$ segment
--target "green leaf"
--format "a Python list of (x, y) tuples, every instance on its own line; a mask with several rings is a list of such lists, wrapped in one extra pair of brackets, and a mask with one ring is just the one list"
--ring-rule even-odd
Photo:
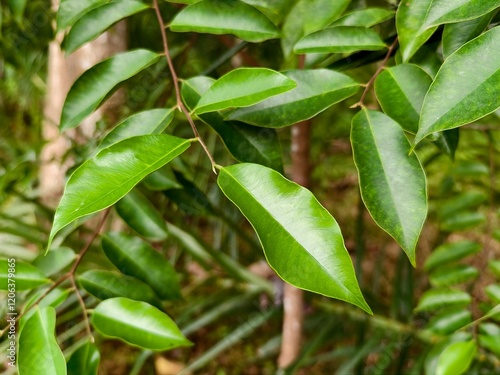
[(352, 12), (345, 15), (340, 18), (331, 24), (330, 26), (355, 26), (364, 27), (368, 28), (385, 21), (390, 19), (394, 17), (395, 11), (379, 8), (368, 8), (361, 10)]
[(478, 336), (481, 347), (487, 348), (498, 356), (500, 356), (500, 328), (498, 325), (491, 323), (482, 323), (479, 327), (481, 334)]
[(425, 375), (435, 375), (439, 357), (446, 347), (450, 345), (450, 343), (455, 342), (465, 341), (471, 339), (471, 334), (463, 331), (458, 331), (449, 336), (445, 337), (444, 339), (432, 346), (432, 347), (427, 354), (425, 360)]
[(317, 69), (313, 70), (292, 70), (282, 73), (297, 83), (297, 87), (285, 93), (274, 96), (250, 107), (236, 109), (225, 116), (225, 120), (236, 120), (258, 126), (276, 128), (291, 125), (311, 118), (333, 105), (355, 94), (359, 88), (359, 83), (344, 74), (325, 69)]
[[(441, 67), (425, 98), (422, 110), (419, 129), (415, 139), (415, 145), (428, 135), (434, 132), (454, 128), (472, 122), (493, 112), (500, 107), (500, 55), (497, 50), (500, 45), (500, 27), (496, 27), (467, 43), (450, 56)], [(488, 64), (477, 64), (477, 61), (488, 61)]]
[(24, 305), (23, 311), (24, 315), (19, 322), (19, 332), (22, 330), (25, 324), (35, 312), (35, 309), (30, 309), (33, 304), (38, 301), (41, 296), (46, 295), (37, 305), (41, 308), (49, 306), (55, 308), (59, 307), (62, 303), (66, 301), (72, 289), (67, 289), (57, 288), (53, 290), (46, 294), (48, 290), (49, 286), (45, 286), (36, 290), (36, 292), (30, 295)]
[(345, 247), (340, 229), (334, 218), (323, 208), (310, 191), (288, 180), (274, 170), (255, 164), (239, 164), (222, 168), (217, 181), (224, 194), (238, 207), (255, 229), (263, 247), (268, 262), (281, 278), (299, 288), (311, 291), (354, 304), (367, 312), (372, 313), (360, 291), (349, 255)]
[(34, 260), (32, 264), (40, 270), (46, 275), (51, 276), (61, 271), (72, 263), (76, 257), (75, 253), (72, 249), (65, 247), (60, 248), (52, 249), (46, 254), (41, 254)]
[(401, 64), (384, 70), (375, 80), (375, 91), (379, 102), (384, 112), (401, 126), (405, 130), (413, 134), (417, 134), (421, 108), (426, 94), (432, 82), (431, 77), (418, 66), (411, 64)]
[(253, 7), (238, 0), (204, 0), (191, 5), (179, 12), (170, 24), (170, 29), (175, 32), (190, 32), (207, 33), (219, 35), (224, 34), (232, 34), (243, 40), (251, 42), (259, 42), (280, 37), (278, 31), (272, 22), (263, 14)]
[[(263, 129), (245, 124), (240, 122), (230, 121), (224, 121), (222, 117), (219, 113), (214, 112), (197, 116), (216, 131), (233, 157), (240, 162), (249, 162), (261, 164), (279, 171), (283, 171), (281, 148), (276, 131), (272, 129)], [(214, 80), (208, 77), (200, 76), (183, 81), (181, 92), (183, 99), (187, 107), (191, 109), (195, 107), (201, 97), (208, 89), (213, 84)]]
[(273, 1), (265, 0), (241, 0), (244, 2), (258, 9), (264, 14), (276, 25), (280, 24), (291, 5), (297, 1), (295, 0), (271, 0)]
[(416, 265), (415, 248), (427, 214), (427, 201), (426, 180), (424, 172), (416, 155), (409, 155), (410, 145), (401, 127), (390, 118), (379, 112), (363, 109), (352, 120), (351, 137), (354, 159), (359, 175), (361, 194), (366, 207), (377, 224), (394, 238), (406, 253), (412, 265)]
[(498, 278), (500, 278), (500, 260), (490, 260), (488, 264), (488, 267), (494, 275)]
[(334, 26), (310, 34), (301, 39), (294, 47), (294, 52), (298, 54), (311, 53), (350, 53), (363, 50), (374, 51), (380, 50), (387, 47), (380, 37), (375, 31), (363, 27), (345, 26)]
[(87, 161), (74, 171), (67, 182), (63, 196), (56, 211), (53, 226), (50, 233), (48, 248), (55, 235), (63, 228), (78, 218), (97, 212), (112, 205), (124, 196), (147, 175), (161, 167), (182, 153), (189, 147), (190, 141), (168, 135), (144, 135), (126, 139), (103, 150), (93, 158)]
[(444, 231), (452, 232), (456, 231), (460, 231), (472, 228), (486, 222), (487, 220), (486, 216), (480, 212), (460, 212), (451, 217), (443, 220), (440, 227)]
[(96, 153), (109, 146), (127, 138), (135, 136), (151, 134), (161, 134), (174, 118), (174, 109), (153, 109), (151, 110), (143, 111), (135, 114), (122, 121), (113, 128), (103, 139), (97, 148)]
[(163, 191), (171, 189), (178, 189), (182, 187), (177, 180), (173, 171), (169, 166), (165, 166), (154, 172), (146, 177), (143, 182), (147, 189), (153, 191)]
[(72, 25), (82, 16), (89, 11), (109, 2), (111, 0), (81, 0), (77, 1), (73, 0), (61, 0), (56, 19), (57, 23), (57, 31), (60, 31)]
[(486, 294), (490, 300), (496, 304), (500, 304), (500, 285), (498, 284), (492, 284), (490, 285), (489, 285), (485, 288)]
[(433, 34), (437, 27), (430, 28), (424, 31), (421, 29), (424, 23), (425, 18), (433, 0), (410, 0), (408, 1), (400, 1), (396, 16), (396, 25), (402, 58), (403, 62), (407, 62), (415, 53), (430, 37)]
[(434, 133), (438, 136), (434, 143), (443, 153), (450, 157), (451, 160), (454, 160), (456, 150), (458, 146), (459, 140), (459, 128), (455, 128), (444, 131), (440, 133)]
[(450, 344), (442, 353), (439, 358), (436, 373), (436, 375), (459, 375), (465, 373), (470, 366), (477, 350), (476, 344), (473, 340), (465, 342), (458, 342)]
[(446, 200), (440, 203), (438, 210), (438, 214), (441, 220), (449, 218), (454, 216), (460, 212), (464, 210), (471, 209), (476, 209), (478, 206), (487, 201), (488, 197), (485, 193), (478, 191), (467, 191), (457, 196)]
[(112, 1), (88, 12), (79, 19), (72, 27), (64, 41), (63, 46), (68, 55), (86, 43), (95, 39), (111, 26), (117, 22), (132, 15), (140, 12), (149, 8), (149, 6), (139, 1), (129, 0), (121, 0), (117, 1)]
[(128, 226), (135, 230), (140, 236), (152, 241), (161, 241), (166, 239), (168, 235), (165, 221), (152, 203), (137, 189), (133, 189), (120, 200), (116, 203), (115, 208), (122, 219), (126, 222)]
[(135, 278), (121, 274), (103, 270), (89, 270), (78, 277), (78, 281), (87, 292), (102, 300), (118, 297), (125, 297), (133, 300), (146, 302), (161, 309), (163, 305), (153, 290), (149, 285)]
[(417, 311), (435, 311), (450, 307), (464, 307), (470, 304), (471, 300), (471, 296), (466, 292), (459, 290), (444, 288), (438, 289), (431, 289), (427, 291), (422, 295), (416, 308), (414, 309)]
[(27, 0), (8, 0), (8, 3), (12, 13), (15, 19), (19, 22), (21, 21), (27, 4)]
[(114, 338), (118, 338), (130, 344), (144, 348), (154, 350), (170, 350), (178, 347), (189, 346), (193, 344), (184, 337), (176, 325), (167, 315), (156, 308), (144, 302), (135, 301), (125, 298), (113, 298), (101, 302), (94, 310), (92, 318), (92, 323), (96, 329), (105, 335)]
[(62, 111), (60, 126), (60, 130), (62, 131), (76, 127), (84, 119), (97, 109), (110, 92), (120, 83), (130, 78), (142, 70), (153, 64), (159, 59), (160, 55), (151, 51), (143, 49), (139, 49), (116, 55), (97, 64), (82, 74), (72, 86), (66, 98)]
[(470, 241), (458, 241), (456, 242), (444, 244), (435, 249), (426, 260), (424, 264), (424, 270), (428, 272), (440, 266), (452, 263), (460, 260), (466, 257), (477, 253), (481, 251), (481, 246), (479, 243)]
[[(16, 291), (33, 289), (37, 287), (52, 282), (38, 268), (28, 263), (13, 259), (0, 259), (0, 290), (6, 290), (11, 291), (12, 287)], [(14, 265), (14, 267), (10, 266)]]
[(19, 335), (18, 366), (19, 375), (45, 374), (58, 375), (66, 375), (66, 364), (64, 356), (59, 347), (55, 337), (55, 333), (56, 313), (54, 308), (49, 306), (41, 308), (37, 306), (33, 308), (34, 313), (26, 322)]
[(295, 82), (280, 73), (270, 69), (264, 68), (240, 68), (231, 71), (220, 78), (202, 95), (194, 111), (198, 115), (204, 113), (218, 111), (234, 107), (243, 107), (253, 105), (270, 97), (290, 90), (297, 86)]
[(427, 328), (436, 333), (444, 335), (448, 335), (472, 322), (472, 316), (471, 312), (462, 308), (452, 308), (444, 311), (435, 317), (430, 320)]
[(98, 349), (96, 345), (89, 341), (87, 341), (82, 345), (72, 354), (67, 363), (67, 375), (97, 375), (100, 359), (100, 354)]
[(108, 233), (102, 237), (102, 247), (106, 255), (110, 260), (122, 273), (136, 278), (150, 285), (155, 292), (161, 299), (166, 300), (178, 299), (180, 296), (180, 287), (177, 275), (174, 269), (164, 256), (153, 248), (148, 244), (137, 237), (119, 233)]
[(456, 265), (449, 267), (441, 267), (432, 272), (429, 277), (430, 282), (433, 286), (438, 287), (451, 286), (463, 283), (470, 281), (474, 279), (479, 275), (479, 271), (474, 267), (467, 265)]

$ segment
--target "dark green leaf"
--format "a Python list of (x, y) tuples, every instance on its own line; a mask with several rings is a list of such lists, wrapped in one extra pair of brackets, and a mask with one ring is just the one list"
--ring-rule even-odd
[(449, 267), (441, 267), (437, 269), (431, 273), (429, 278), (432, 285), (436, 287), (452, 286), (473, 280), (479, 275), (479, 271), (474, 267), (467, 265), (456, 265)]
[(68, 361), (67, 366), (67, 375), (97, 375), (100, 359), (100, 354), (98, 349), (94, 343), (87, 341), (76, 350), (71, 356)]
[(453, 23), (470, 20), (484, 15), (490, 12), (496, 8), (500, 7), (500, 1), (496, 0), (464, 0), (460, 1), (431, 1), (430, 7), (428, 9), (425, 21), (422, 27), (424, 29), (446, 23)]
[(57, 31), (61, 31), (67, 27), (72, 25), (83, 15), (89, 11), (109, 2), (111, 0), (81, 0), (77, 1), (73, 0), (61, 0), (56, 19), (57, 23)]
[(261, 242), (267, 259), (272, 268), (286, 281), (297, 287), (349, 302), (371, 313), (359, 289), (350, 257), (345, 247), (340, 229), (332, 216), (325, 210), (308, 190), (286, 179), (276, 171), (256, 164), (239, 164), (222, 168), (218, 178), (218, 184), (225, 195), (239, 208), (255, 229)]
[(165, 190), (182, 188), (182, 187), (177, 180), (173, 171), (169, 166), (165, 166), (154, 172), (146, 177), (143, 182), (147, 189), (153, 191), (165, 191)]
[(438, 136), (434, 142), (437, 147), (445, 154), (450, 157), (451, 160), (454, 160), (456, 150), (458, 146), (459, 140), (459, 128), (455, 128), (444, 131), (440, 133), (434, 133)]
[(432, 319), (431, 320), (428, 325), (428, 329), (439, 334), (448, 335), (465, 326), (472, 321), (472, 316), (471, 312), (462, 308), (452, 308), (444, 311)]
[(470, 241), (458, 241), (456, 242), (444, 244), (435, 249), (431, 254), (426, 260), (424, 266), (424, 270), (428, 272), (437, 267), (443, 265), (449, 264), (460, 260), (466, 257), (477, 253), (481, 250), (481, 246), (479, 243)]
[[(28, 263), (22, 261), (11, 259), (0, 259), (0, 290), (11, 290), (12, 288), (17, 291), (32, 289), (50, 282), (50, 280), (36, 267)], [(10, 266), (14, 265), (14, 267)]]
[(466, 372), (473, 360), (477, 350), (476, 344), (473, 340), (465, 342), (458, 342), (450, 344), (442, 353), (439, 358), (436, 373), (436, 375), (460, 375)]
[(12, 13), (15, 19), (19, 22), (21, 21), (27, 4), (27, 0), (8, 0), (8, 3)]
[(394, 11), (380, 8), (369, 8), (365, 9), (346, 14), (331, 24), (331, 26), (348, 26), (371, 27), (377, 24), (385, 21), (393, 17), (395, 13)]
[(471, 300), (471, 296), (467, 293), (463, 291), (452, 289), (442, 288), (440, 289), (431, 289), (425, 292), (421, 297), (419, 301), (418, 306), (414, 309), (417, 311), (435, 311), (450, 307), (464, 307), (470, 304)]
[(75, 253), (72, 249), (65, 247), (53, 249), (46, 254), (41, 254), (33, 261), (33, 265), (43, 272), (46, 275), (51, 276), (61, 271), (72, 263), (76, 257)]

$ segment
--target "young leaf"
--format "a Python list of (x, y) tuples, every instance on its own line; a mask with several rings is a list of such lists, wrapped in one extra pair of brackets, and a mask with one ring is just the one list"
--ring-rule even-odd
[(127, 235), (120, 233), (108, 233), (102, 237), (102, 247), (106, 255), (110, 260), (122, 273), (136, 278), (150, 285), (155, 292), (161, 299), (166, 300), (178, 299), (180, 296), (180, 287), (177, 275), (174, 269), (164, 256), (154, 249), (149, 244), (134, 236)]
[(24, 325), (19, 335), (18, 364), (19, 375), (45, 374), (60, 375), (66, 375), (66, 363), (62, 352), (58, 345), (55, 336), (56, 313), (54, 308), (49, 306), (41, 308), (36, 305), (33, 309), (34, 312)]
[(297, 83), (297, 87), (285, 93), (274, 96), (250, 107), (239, 108), (226, 115), (225, 120), (236, 120), (258, 126), (276, 128), (291, 125), (311, 118), (333, 105), (355, 94), (359, 88), (359, 83), (344, 74), (325, 69), (317, 69), (313, 70), (292, 70), (282, 73)]
[(67, 375), (97, 375), (100, 359), (100, 354), (98, 349), (96, 345), (89, 341), (87, 341), (82, 345), (74, 352), (72, 354), (67, 363)]
[(96, 329), (105, 335), (114, 338), (118, 338), (130, 344), (144, 348), (154, 350), (169, 350), (179, 347), (193, 345), (190, 341), (185, 338), (170, 317), (156, 308), (144, 302), (135, 301), (125, 298), (119, 297), (106, 300), (100, 303), (95, 309), (92, 318), (92, 323)]
[(412, 265), (416, 265), (415, 250), (420, 233), (427, 214), (427, 203), (426, 180), (424, 172), (416, 155), (409, 155), (410, 145), (400, 126), (387, 116), (379, 112), (363, 109), (352, 119), (351, 140), (355, 163), (358, 171), (361, 194), (365, 205), (376, 223), (396, 240), (406, 253)]
[(290, 90), (296, 87), (296, 83), (282, 74), (267, 68), (239, 68), (229, 72), (216, 81), (201, 97), (194, 111), (197, 115), (209, 112), (218, 111), (233, 107), (244, 107), (252, 105), (264, 100), (270, 97)]
[(298, 54), (311, 53), (350, 53), (363, 50), (374, 51), (380, 50), (387, 47), (380, 37), (375, 31), (363, 27), (345, 26), (336, 26), (324, 29), (308, 35), (301, 39), (294, 47), (294, 52)]
[(81, 75), (73, 85), (70, 90), (66, 98), (62, 111), (60, 126), (60, 130), (63, 131), (78, 126), (80, 122), (93, 112), (102, 102), (111, 91), (120, 83), (130, 78), (142, 70), (151, 65), (159, 59), (160, 55), (148, 50), (141, 49), (119, 54), (101, 62), (91, 68)]
[(323, 208), (310, 191), (288, 180), (274, 170), (255, 164), (238, 164), (221, 169), (217, 182), (224, 194), (238, 207), (254, 228), (262, 244), (267, 261), (280, 277), (289, 283), (299, 288), (311, 291), (354, 304), (367, 312), (372, 313), (360, 291), (349, 255), (345, 247), (340, 229), (334, 218)]
[(459, 290), (444, 288), (438, 289), (431, 289), (427, 291), (422, 295), (416, 308), (414, 309), (417, 311), (435, 311), (450, 307), (464, 307), (470, 304), (471, 300), (471, 296), (466, 292)]
[(460, 375), (466, 372), (470, 366), (478, 348), (473, 340), (465, 342), (456, 342), (449, 345), (442, 353), (439, 358), (436, 373), (436, 375)]
[(251, 42), (261, 42), (265, 40), (276, 38), (279, 36), (278, 30), (266, 16), (253, 7), (238, 0), (204, 0), (191, 5), (179, 12), (173, 20), (170, 25), (171, 30), (175, 32), (188, 32), (209, 33), (218, 35), (223, 34), (232, 34), (243, 40)]
[(479, 243), (470, 241), (458, 241), (456, 242), (444, 244), (435, 249), (426, 260), (424, 266), (424, 270), (428, 272), (434, 269), (439, 266), (448, 264), (462, 259), (466, 257), (477, 253), (481, 250), (481, 246)]
[(81, 0), (77, 1), (71, 0), (61, 0), (57, 14), (56, 20), (58, 32), (72, 25), (82, 16), (89, 11), (109, 2), (110, 0)]
[[(444, 63), (439, 71), (426, 96), (423, 104), (418, 132), (415, 139), (415, 145), (428, 135), (434, 132), (458, 127), (474, 121), (491, 113), (500, 107), (500, 53), (498, 53), (500, 44), (500, 27), (496, 27), (467, 43), (450, 56)], [(487, 61), (489, 64), (477, 64), (477, 61)]]
[(356, 26), (369, 28), (379, 23), (386, 21), (394, 16), (394, 11), (380, 8), (368, 8), (361, 10), (352, 12), (345, 15), (340, 18), (331, 24), (330, 26)]
[(75, 170), (67, 182), (64, 193), (55, 214), (53, 226), (50, 233), (48, 248), (56, 233), (78, 218), (97, 212), (114, 204), (126, 194), (147, 175), (166, 164), (186, 150), (189, 146), (190, 141), (168, 135), (144, 135), (126, 139), (103, 150), (93, 158), (88, 160)]
[(36, 267), (28, 263), (19, 260), (15, 262), (15, 267), (10, 267), (8, 259), (0, 259), (0, 290), (9, 290), (8, 281), (9, 279), (14, 281), (16, 291), (27, 290), (32, 289), (45, 284), (50, 283), (50, 280)]
[(69, 33), (66, 37), (63, 43), (64, 48), (68, 55), (86, 43), (93, 40), (118, 21), (149, 8), (149, 6), (139, 1), (129, 0), (111, 1), (110, 2), (90, 11), (81, 17), (72, 27)]

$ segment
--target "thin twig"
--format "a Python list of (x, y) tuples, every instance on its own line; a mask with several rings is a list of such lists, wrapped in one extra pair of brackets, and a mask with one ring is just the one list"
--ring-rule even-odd
[(77, 287), (74, 275), (73, 273), (70, 277), (70, 280), (73, 287), (78, 300), (82, 310), (82, 314), (84, 318), (85, 326), (88, 337), (89, 337), (91, 342), (94, 343), (94, 337), (93, 337), (88, 317), (85, 303)]
[(164, 53), (167, 59), (168, 64), (170, 72), (171, 73), (176, 95), (177, 107), (183, 112), (187, 119), (190, 125), (195, 136), (204, 150), (210, 160), (213, 172), (217, 175), (216, 168), (216, 163), (208, 148), (200, 136), (192, 118), (189, 112), (183, 103), (181, 97), (179, 83), (179, 79), (176, 73), (170, 54), (168, 45), (168, 41), (166, 33), (166, 27), (162, 17), (158, 3), (158, 0), (153, 1), (155, 11), (159, 24), (163, 42)]

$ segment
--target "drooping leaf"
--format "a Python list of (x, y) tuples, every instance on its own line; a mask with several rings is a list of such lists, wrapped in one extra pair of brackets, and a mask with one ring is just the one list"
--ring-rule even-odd
[[(23, 261), (18, 260), (12, 261), (12, 259), (0, 259), (0, 290), (9, 290), (13, 288), (17, 291), (32, 289), (51, 282), (39, 269), (32, 265)], [(10, 266), (15, 264), (15, 268)]]
[(292, 70), (282, 73), (297, 83), (297, 87), (285, 93), (274, 96), (250, 107), (239, 108), (225, 116), (225, 120), (236, 120), (258, 126), (276, 128), (291, 125), (311, 118), (331, 106), (355, 94), (359, 88), (359, 83), (344, 74), (325, 69), (317, 69), (313, 70)]
[(87, 292), (102, 300), (118, 297), (125, 297), (133, 300), (146, 302), (161, 309), (163, 305), (151, 287), (147, 284), (135, 278), (121, 274), (103, 270), (88, 270), (78, 277), (78, 281)]
[(190, 141), (168, 135), (144, 135), (126, 139), (103, 150), (93, 158), (86, 161), (71, 175), (66, 185), (63, 196), (56, 211), (53, 226), (50, 233), (48, 248), (56, 233), (78, 218), (97, 212), (114, 204), (126, 194), (147, 175), (161, 167), (179, 155), (189, 147)]
[(405, 130), (411, 133), (417, 134), (421, 108), (426, 94), (432, 82), (431, 77), (418, 66), (411, 64), (401, 64), (384, 70), (375, 80), (375, 90), (379, 103), (386, 114), (394, 120)]
[(465, 309), (461, 308), (452, 308), (445, 310), (438, 315), (431, 319), (428, 324), (428, 329), (439, 334), (448, 335), (465, 326), (472, 321), (472, 316), (471, 312)]
[(67, 363), (67, 375), (97, 375), (100, 359), (100, 354), (98, 349), (96, 345), (89, 341), (87, 341), (82, 345), (74, 352), (72, 354)]
[(221, 169), (217, 182), (224, 194), (239, 208), (255, 229), (262, 244), (267, 261), (280, 277), (297, 287), (349, 302), (370, 313), (371, 311), (360, 292), (350, 257), (346, 251), (341, 232), (334, 218), (325, 210), (308, 190), (286, 179), (276, 171), (256, 164), (238, 164)]
[(170, 25), (171, 30), (175, 32), (188, 32), (209, 33), (218, 35), (225, 34), (232, 34), (243, 40), (251, 42), (261, 42), (265, 40), (277, 38), (279, 35), (278, 31), (272, 22), (263, 14), (253, 7), (238, 0), (204, 0), (191, 5), (179, 12), (173, 20)]
[(431, 273), (429, 279), (431, 284), (436, 287), (441, 287), (457, 285), (466, 282), (470, 281), (474, 279), (479, 275), (479, 271), (474, 267), (467, 265), (455, 265), (453, 266), (445, 267), (441, 267), (437, 269)]
[(40, 270), (46, 275), (51, 276), (61, 271), (72, 263), (76, 256), (75, 252), (71, 248), (64, 247), (53, 249), (46, 254), (41, 254), (34, 260), (32, 264)]
[(160, 55), (154, 52), (143, 49), (139, 49), (116, 55), (97, 64), (82, 74), (72, 86), (66, 98), (62, 111), (60, 126), (61, 131), (76, 127), (79, 123), (93, 112), (102, 102), (111, 91), (120, 83), (130, 78), (142, 70), (151, 65), (159, 59)]
[(428, 272), (440, 266), (452, 263), (462, 259), (466, 257), (477, 253), (481, 250), (481, 246), (479, 243), (470, 241), (458, 241), (456, 242), (444, 244), (435, 249), (426, 260), (424, 266), (424, 270)]
[(179, 347), (193, 345), (190, 341), (185, 338), (170, 317), (156, 308), (144, 302), (135, 301), (125, 298), (120, 297), (106, 300), (100, 303), (94, 310), (92, 317), (92, 324), (102, 333), (107, 336), (120, 339), (130, 344), (144, 348), (154, 350), (169, 350)]
[(102, 246), (106, 255), (110, 260), (122, 273), (136, 278), (148, 284), (160, 298), (165, 300), (178, 299), (180, 296), (180, 288), (178, 278), (174, 269), (164, 256), (154, 249), (148, 244), (137, 237), (119, 233), (108, 233), (102, 237)]
[(60, 31), (72, 25), (82, 16), (89, 11), (109, 2), (110, 0), (81, 0), (77, 1), (71, 0), (61, 0), (56, 19), (57, 25), (57, 31)]
[(430, 37), (433, 34), (437, 27), (430, 28), (425, 30), (421, 30), (425, 20), (429, 7), (431, 6), (432, 0), (413, 0), (409, 1), (400, 1), (396, 15), (396, 26), (400, 45), (401, 55), (403, 62), (407, 62), (415, 53)]
[(463, 307), (469, 305), (471, 301), (471, 296), (466, 292), (460, 290), (444, 288), (437, 289), (431, 289), (427, 291), (422, 295), (416, 308), (414, 309), (417, 311), (435, 311), (450, 307)]
[(363, 27), (345, 26), (336, 26), (323, 29), (308, 35), (301, 39), (294, 47), (294, 52), (298, 54), (309, 53), (350, 53), (363, 50), (372, 51), (380, 50), (386, 48), (386, 45), (375, 31)]
[[(415, 139), (415, 144), (433, 132), (454, 128), (474, 121), (491, 113), (500, 107), (500, 55), (497, 50), (500, 45), (500, 27), (496, 27), (467, 43), (450, 56), (444, 63), (439, 71), (426, 96), (423, 104), (418, 132)], [(476, 64), (479, 60), (488, 61), (488, 64)]]
[(231, 71), (220, 78), (202, 95), (194, 111), (198, 115), (204, 113), (218, 111), (234, 107), (244, 107), (252, 105), (262, 101), (270, 97), (290, 90), (296, 87), (296, 83), (282, 74), (273, 70), (265, 68), (239, 68)]
[(345, 15), (341, 17), (329, 26), (348, 26), (371, 27), (377, 24), (388, 20), (393, 17), (395, 13), (394, 11), (381, 8), (369, 8), (361, 10), (352, 12)]
[(118, 1), (112, 1), (108, 3), (91, 10), (77, 20), (64, 40), (63, 46), (67, 53), (69, 54), (81, 47), (86, 43), (95, 39), (115, 23), (125, 18), (149, 8), (149, 6), (141, 1), (129, 0), (122, 0)]
[(56, 313), (54, 308), (49, 306), (41, 308), (38, 305), (33, 308), (34, 313), (26, 322), (19, 335), (18, 347), (18, 367), (19, 375), (45, 374), (60, 375), (66, 375), (66, 364), (64, 356), (56, 341), (55, 334)]
[(439, 358), (436, 371), (436, 375), (460, 375), (466, 372), (470, 366), (477, 350), (476, 342), (472, 340), (465, 342), (458, 342), (450, 344), (442, 353)]
[[(283, 171), (281, 148), (276, 131), (272, 129), (264, 129), (238, 122), (232, 121), (224, 121), (220, 114), (215, 113), (208, 113), (198, 116), (202, 121), (214, 129), (219, 135), (232, 156), (238, 161), (243, 162), (249, 162), (261, 164), (279, 171)], [(195, 107), (201, 97), (208, 89), (213, 84), (214, 80), (208, 77), (200, 76), (183, 81), (181, 92), (183, 99), (187, 107), (191, 109)]]
[(416, 262), (415, 253), (415, 248), (427, 214), (427, 203), (426, 180), (425, 175), (418, 159), (415, 154), (409, 155), (410, 145), (401, 127), (391, 119), (380, 112), (363, 109), (353, 118), (351, 132), (351, 140), (354, 158), (359, 176), (361, 194), (366, 207), (377, 224), (394, 238), (406, 253), (411, 263), (415, 266)]

